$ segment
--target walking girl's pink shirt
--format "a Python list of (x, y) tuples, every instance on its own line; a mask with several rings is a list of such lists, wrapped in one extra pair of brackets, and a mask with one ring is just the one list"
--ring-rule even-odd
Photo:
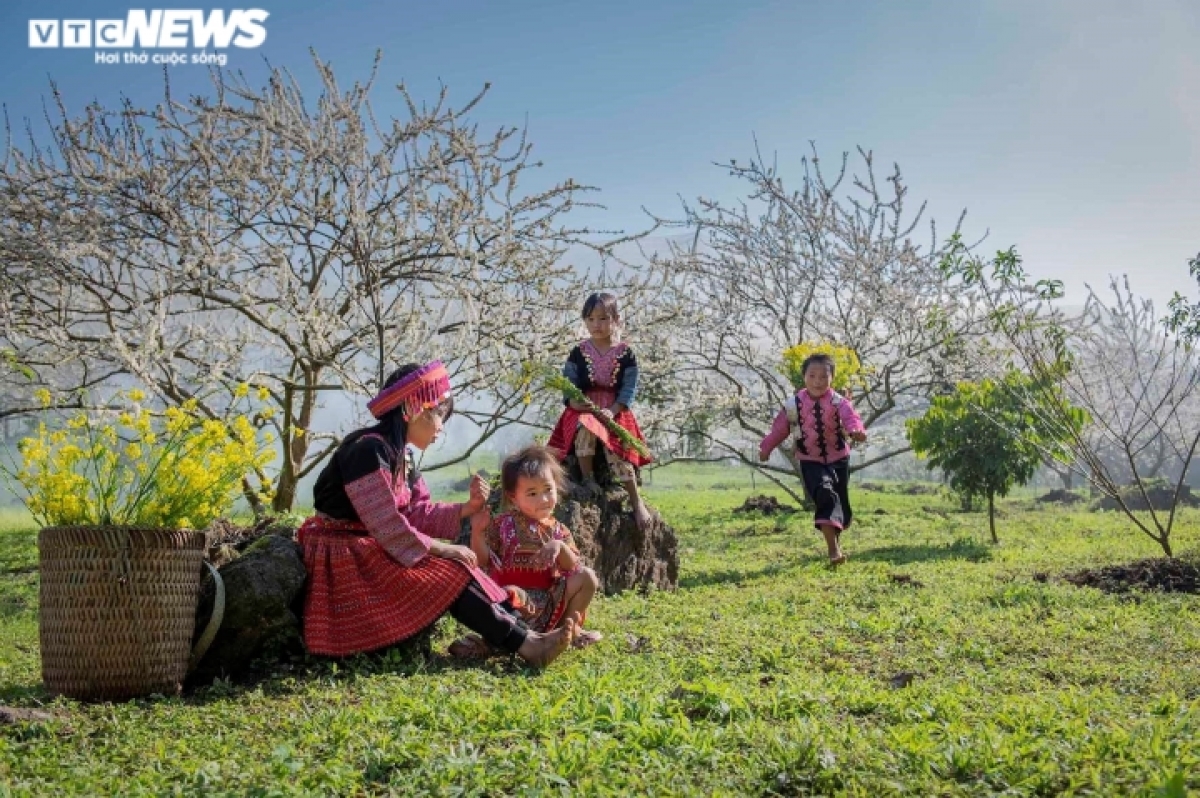
[[(796, 459), (813, 462), (828, 463), (843, 459), (850, 454), (848, 435), (866, 430), (850, 400), (830, 390), (818, 399), (811, 396), (806, 389), (797, 393), (797, 416), (800, 428), (796, 449)], [(760, 444), (760, 455), (764, 458), (787, 439), (791, 433), (786, 409), (781, 409), (774, 420), (771, 429)], [(835, 404), (835, 397), (841, 400)]]

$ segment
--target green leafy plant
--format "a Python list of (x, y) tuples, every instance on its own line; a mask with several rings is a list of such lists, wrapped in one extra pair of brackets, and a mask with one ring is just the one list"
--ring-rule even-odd
[[(997, 542), (994, 506), (996, 495), (1005, 496), (1014, 485), (1022, 485), (1029, 481), (1044, 457), (1066, 457), (1066, 452), (1061, 445), (1064, 432), (1061, 427), (1048, 425), (1019, 398), (1028, 392), (1030, 379), (1011, 371), (1001, 382), (960, 383), (953, 394), (936, 397), (924, 416), (906, 421), (908, 438), (917, 456), (929, 458), (928, 469), (942, 469), (949, 477), (951, 486), (968, 503), (977, 498), (987, 498), (989, 526), (993, 542)], [(1070, 416), (1076, 434), (1086, 421), (1086, 413), (1074, 407)]]
[[(1056, 427), (1064, 449), (1070, 452), (1070, 470), (1085, 478), (1094, 489), (1115, 503), (1133, 527), (1155, 542), (1167, 557), (1176, 556), (1172, 539), (1185, 483), (1200, 448), (1200, 431), (1193, 422), (1195, 401), (1200, 388), (1200, 352), (1195, 347), (1193, 307), (1181, 298), (1171, 304), (1172, 315), (1165, 320), (1156, 318), (1152, 304), (1134, 294), (1127, 278), (1110, 277), (1111, 299), (1106, 301), (1090, 288), (1080, 311), (1069, 313), (1063, 304), (1064, 286), (1060, 280), (1032, 280), (1014, 246), (998, 252), (989, 261), (975, 254), (956, 233), (947, 243), (940, 267), (945, 276), (976, 295), (989, 326), (996, 353), (1031, 380), (1029, 390), (1020, 393), (1021, 404), (1046, 427)], [(1148, 504), (1148, 481), (1162, 474), (1173, 474), (1174, 496), (1169, 505), (1140, 512), (1125, 501), (1129, 485)], [(1086, 430), (1077, 428), (1072, 417), (1078, 407), (1087, 412)], [(1200, 274), (1200, 263), (1191, 262), (1193, 275)]]
[(15, 352), (9, 349), (0, 349), (0, 374), (11, 372), (19, 374), (28, 379), (33, 379), (36, 375), (34, 371), (22, 362), (20, 361)]

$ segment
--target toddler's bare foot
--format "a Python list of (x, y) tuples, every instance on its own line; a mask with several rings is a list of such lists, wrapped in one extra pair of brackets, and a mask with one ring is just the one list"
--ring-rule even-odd
[(580, 617), (578, 613), (572, 613), (559, 627), (552, 631), (544, 634), (530, 633), (518, 651), (518, 655), (535, 667), (544, 668), (571, 646), (577, 633)]
[(637, 528), (644, 531), (651, 519), (651, 516), (643, 501), (639, 500), (633, 510), (633, 515)]
[(848, 557), (844, 552), (840, 552), (835, 555), (830, 555), (830, 564), (835, 567), (840, 565), (847, 561)]
[(603, 639), (602, 633), (594, 630), (586, 630), (580, 629), (573, 643), (575, 648), (583, 648), (593, 644)]
[(449, 646), (448, 651), (453, 657), (464, 659), (484, 658), (496, 653), (478, 634), (468, 634), (455, 641)]

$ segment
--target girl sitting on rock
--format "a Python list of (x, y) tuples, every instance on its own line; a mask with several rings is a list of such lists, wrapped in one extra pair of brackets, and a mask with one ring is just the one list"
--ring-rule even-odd
[[(582, 309), (582, 316), (590, 336), (572, 349), (563, 368), (563, 374), (598, 407), (599, 411), (644, 444), (645, 439), (630, 408), (636, 397), (638, 374), (637, 360), (630, 346), (620, 340), (621, 320), (616, 297), (607, 293), (594, 293), (587, 298)], [(585, 486), (594, 490), (597, 486), (593, 477), (594, 458), (598, 450), (603, 453), (613, 477), (623, 485), (629, 497), (637, 527), (644, 530), (651, 516), (639, 494), (635, 469), (651, 461), (629, 448), (582, 404), (569, 399), (547, 445), (564, 458), (574, 450)]]

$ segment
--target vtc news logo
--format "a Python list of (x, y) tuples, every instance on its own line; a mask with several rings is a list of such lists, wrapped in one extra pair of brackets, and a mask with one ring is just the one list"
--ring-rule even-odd
[(227, 14), (222, 10), (208, 11), (171, 9), (167, 10), (129, 10), (125, 19), (82, 20), (29, 20), (29, 48), (188, 48), (227, 48), (231, 46), (242, 48), (256, 48), (265, 42), (267, 32), (263, 24), (269, 15), (267, 11), (259, 9), (233, 10)]

